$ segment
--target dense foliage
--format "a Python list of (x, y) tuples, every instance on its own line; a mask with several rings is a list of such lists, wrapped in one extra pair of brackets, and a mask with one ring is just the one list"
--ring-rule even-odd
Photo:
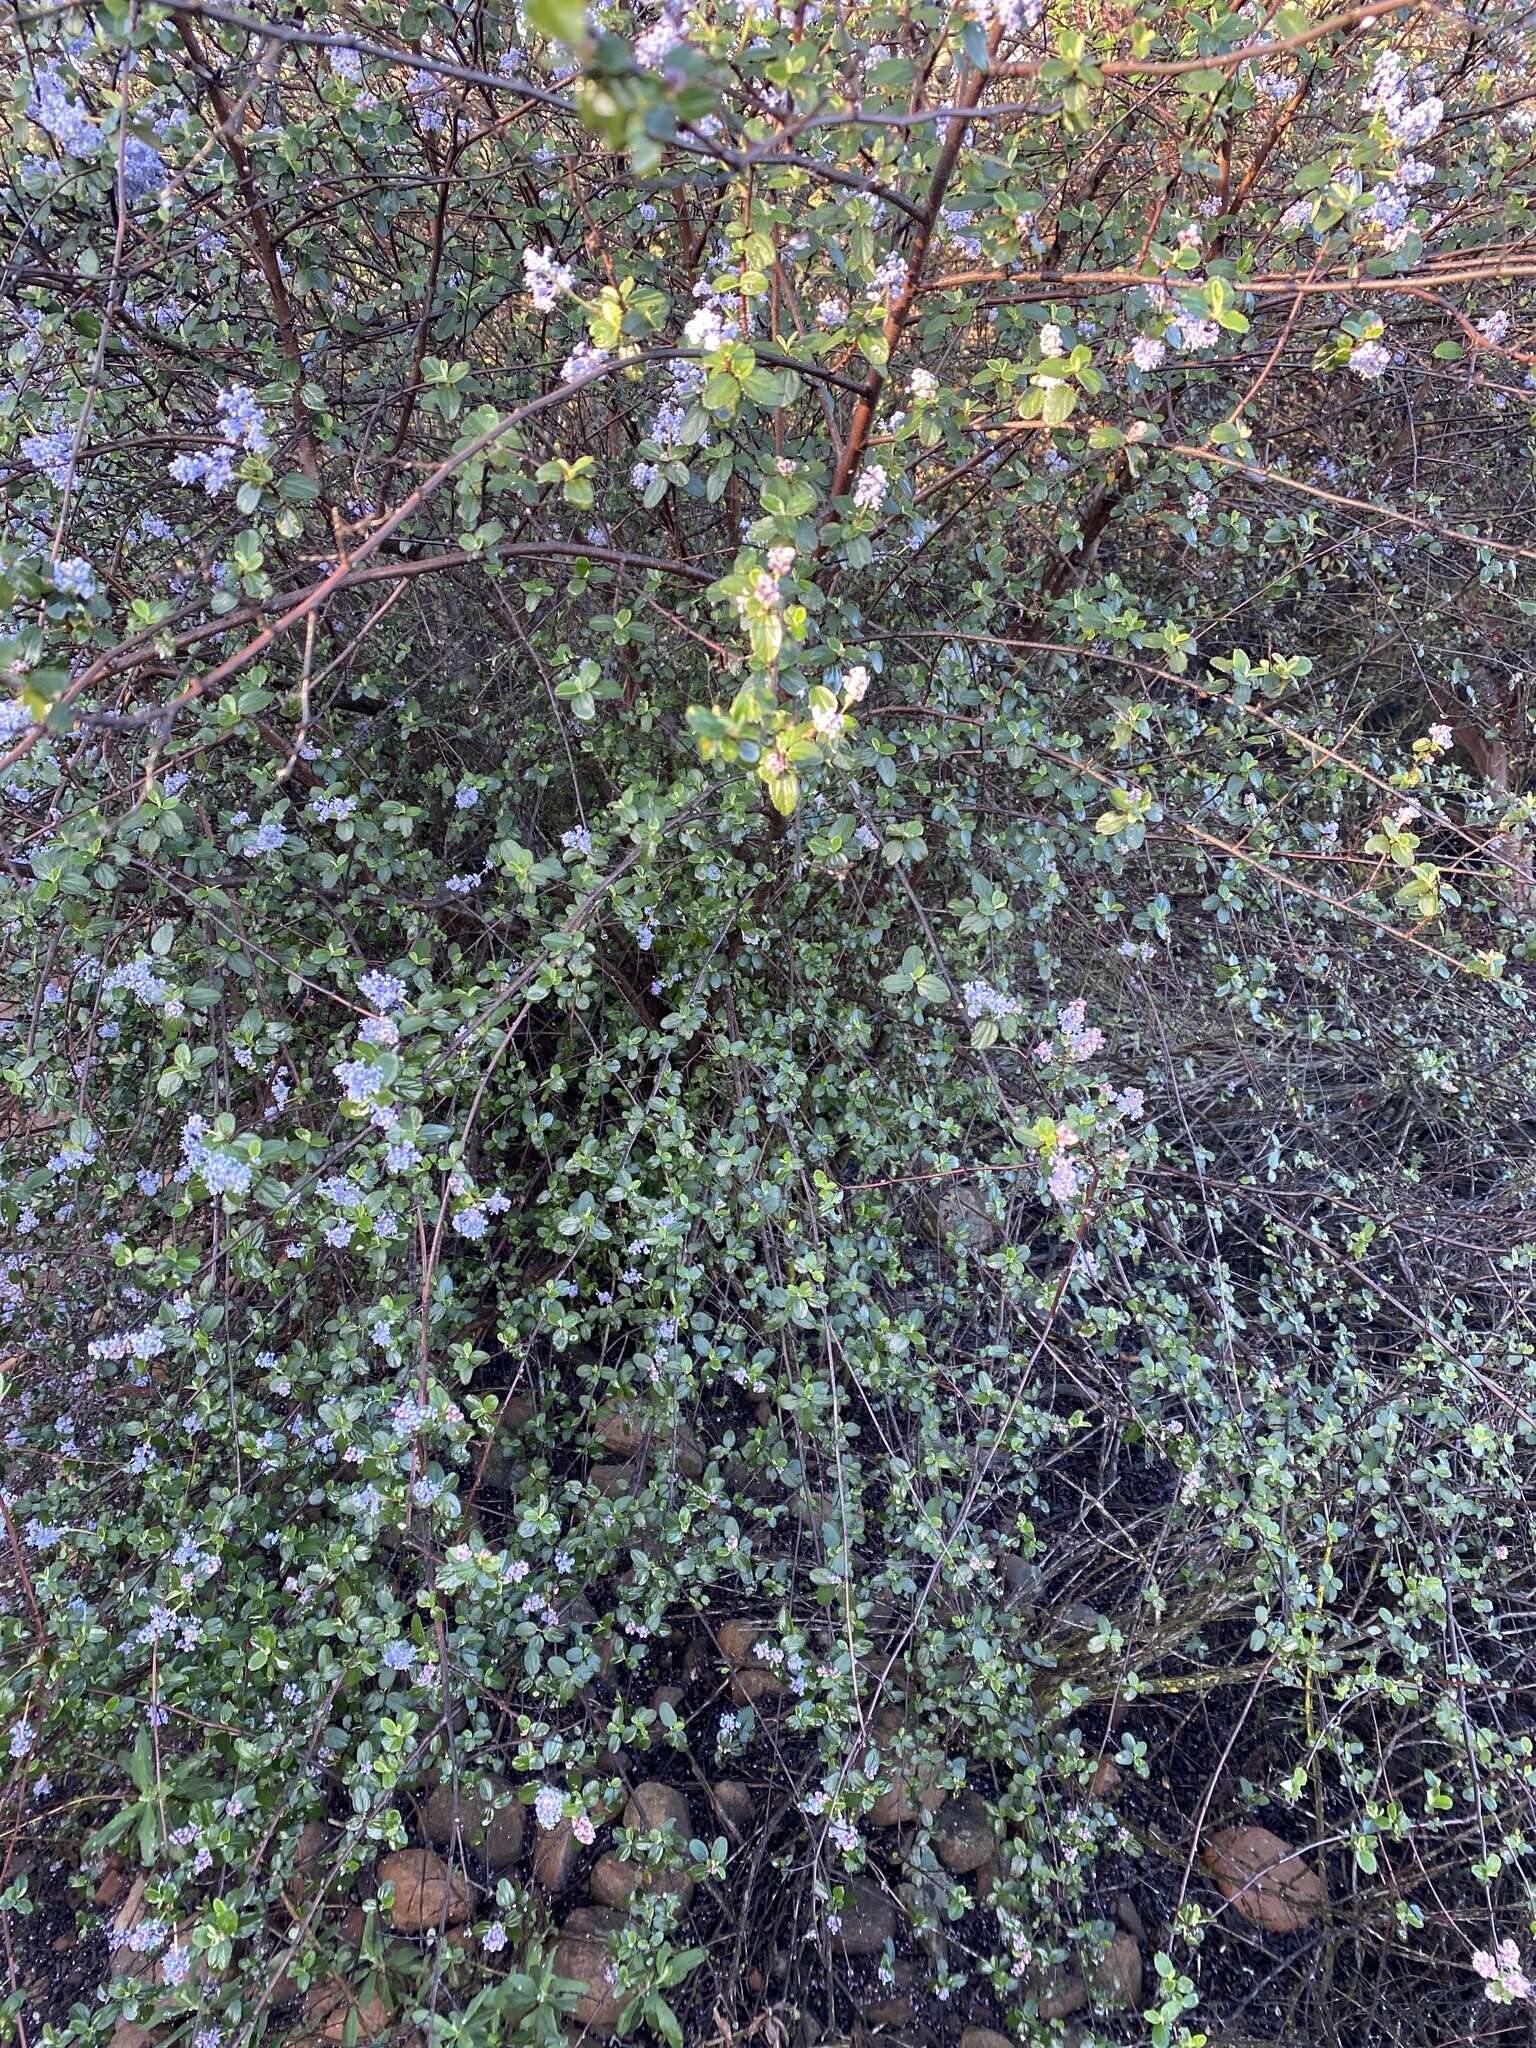
[[(1519, 9), (900, 4), (416, 5), (100, 4), (7, 16), (0, 750), (5, 1446), (0, 1544), (0, 1895), (7, 2025), (23, 2043), (319, 2039), (315, 1987), (349, 1987), (329, 2037), (550, 2044), (583, 1994), (550, 1842), (640, 1866), (610, 1961), (619, 2031), (690, 2043), (842, 2039), (884, 1999), (908, 2039), (1183, 2043), (1527, 2040), (1536, 1904), (1532, 1338), (1531, 732), (1536, 55)], [(433, 1788), (472, 1808), (480, 1785), (530, 1811), (510, 1857), (460, 1840), (466, 1894), (411, 1931), (380, 1856), (419, 1841)], [(1327, 1888), (1289, 1931), (1213, 1881), (1212, 1834), (1263, 1825)], [(1069, 2013), (1117, 1928), (1143, 1945), (1145, 1985)], [(656, 1829), (627, 1797), (642, 1780), (677, 1786), (691, 1818)], [(943, 1816), (978, 1815), (988, 1846), (966, 1870)]]

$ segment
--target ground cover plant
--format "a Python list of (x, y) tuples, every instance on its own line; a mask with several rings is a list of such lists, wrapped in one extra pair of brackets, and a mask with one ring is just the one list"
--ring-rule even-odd
[(0, 309), (0, 1211), (0, 2014), (22, 2048), (304, 2043), (549, 2048), (578, 2032), (671, 2044), (1528, 2043), (1536, 2016), (1532, 1007), (1536, 22), (1520, 5), (855, 4), (244, 5), (107, 0), (0, 14), (6, 102)]

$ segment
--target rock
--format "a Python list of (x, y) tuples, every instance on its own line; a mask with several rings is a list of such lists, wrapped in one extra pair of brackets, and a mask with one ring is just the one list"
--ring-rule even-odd
[(476, 1455), (476, 1462), (486, 1482), (495, 1487), (506, 1489), (513, 1487), (526, 1468), (524, 1462), (517, 1457), (511, 1440), (533, 1420), (535, 1412), (534, 1403), (524, 1395), (514, 1393), (504, 1396), (497, 1423), (488, 1441), (482, 1445), (483, 1464), (480, 1451)]
[(1006, 1593), (1010, 1602), (1029, 1604), (1038, 1598), (1044, 1587), (1043, 1573), (1038, 1563), (1027, 1560), (1017, 1553), (1001, 1553), (1000, 1560), (1003, 1572)]
[(635, 1492), (643, 1482), (644, 1468), (639, 1461), (620, 1463), (603, 1462), (591, 1465), (588, 1475), (589, 1484), (604, 1498), (617, 1499)]
[(377, 1997), (365, 1998), (340, 1979), (330, 1979), (312, 1987), (305, 2000), (303, 2028), (295, 2039), (308, 2044), (327, 2044), (327, 2048), (340, 2048), (351, 2017), (356, 2016), (356, 2039), (359, 2044), (370, 2042), (385, 2031), (389, 2023), (388, 2010)]
[(969, 1874), (982, 1868), (992, 1860), (996, 1852), (996, 1837), (985, 1803), (975, 1793), (964, 1793), (947, 1800), (932, 1822), (932, 1841), (937, 1856), (946, 1869), (957, 1875)]
[(688, 1802), (679, 1789), (660, 1781), (646, 1781), (636, 1787), (625, 1805), (623, 1819), (624, 1827), (642, 1832), (660, 1829), (670, 1822), (680, 1840), (685, 1842), (690, 1838), (691, 1824)]
[(422, 1847), (389, 1853), (380, 1860), (377, 1870), (378, 1883), (393, 1883), (392, 1925), (395, 1931), (406, 1935), (459, 1924), (471, 1917), (473, 1903), (470, 1887), (460, 1872), (451, 1870), (441, 1857)]
[[(141, 1871), (134, 1879), (113, 1917), (108, 1933), (111, 1969), (115, 1973), (161, 1986), (166, 1984), (164, 1947), (145, 1953), (136, 1952), (129, 1944), (132, 1935), (146, 1917), (145, 1897), (149, 1874)], [(185, 1957), (196, 1921), (190, 1917), (178, 1925), (173, 1932), (171, 1946), (182, 1951)], [(192, 1958), (188, 1981), (196, 1985), (203, 1977), (205, 1965), (202, 1956)]]
[(606, 1676), (613, 1657), (612, 1638), (606, 1630), (598, 1634), (598, 1616), (586, 1594), (578, 1591), (557, 1605), (556, 1612), (561, 1623), (576, 1634), (584, 1647), (589, 1647), (598, 1656), (600, 1673)]
[(1130, 1934), (1123, 1931), (1115, 1934), (1105, 1955), (1085, 1972), (1094, 2005), (1111, 2010), (1137, 2009), (1140, 2003), (1143, 1981), (1143, 1964), (1140, 1949)]
[(830, 1528), (832, 1532), (831, 1547), (835, 1547), (840, 1539), (839, 1506), (835, 1496), (822, 1491), (807, 1488), (790, 1497), (791, 1511), (804, 1530), (819, 1533)]
[(286, 1889), (291, 1899), (302, 1906), (309, 1898), (316, 1884), (324, 1881), (324, 1864), (336, 1845), (334, 1831), (322, 1821), (312, 1819), (301, 1831), (294, 1851), (292, 1871)]
[(887, 1939), (893, 1939), (896, 1931), (896, 1911), (893, 1901), (871, 1880), (852, 1876), (842, 1881), (846, 1902), (842, 1908), (840, 1925), (833, 1935), (834, 1944), (849, 1958), (878, 1954)]
[(935, 1243), (943, 1250), (953, 1240), (958, 1240), (974, 1253), (984, 1255), (995, 1249), (1002, 1239), (1001, 1229), (988, 1211), (987, 1201), (978, 1189), (953, 1181), (946, 1184), (927, 1208)]
[(607, 1940), (593, 1935), (564, 1931), (555, 1946), (553, 1968), (556, 1976), (575, 1981), (582, 1989), (571, 2016), (577, 2025), (603, 2035), (611, 2034), (617, 2024), (621, 2007), (608, 1976), (611, 1962)]
[(650, 1703), (653, 1710), (659, 1713), (663, 1705), (669, 1705), (675, 1710), (681, 1707), (686, 1696), (684, 1687), (668, 1685), (660, 1685), (653, 1692)]
[(914, 2018), (911, 2000), (907, 1994), (901, 1993), (866, 2006), (862, 2010), (862, 2017), (867, 2025), (874, 2028), (887, 2027), (900, 2028), (910, 2025)]
[(1049, 1978), (1037, 1991), (1039, 2018), (1050, 2021), (1063, 2019), (1085, 2008), (1088, 2002), (1087, 1987), (1079, 1976), (1059, 1971)]
[(270, 1986), (269, 1998), (272, 2007), (281, 2007), (293, 2003), (303, 1995), (305, 1987), (298, 1973), (303, 1945), (295, 1934), (285, 1945), (280, 1945), (267, 1962), (267, 1982)]
[(1091, 1797), (1102, 1800), (1108, 1800), (1122, 1781), (1122, 1773), (1112, 1759), (1104, 1758), (1097, 1766), (1090, 1781), (1089, 1790)]
[(960, 2048), (1014, 2048), (1012, 2041), (1001, 2033), (986, 2028), (972, 2027), (965, 2029), (960, 2038)]
[(129, 1938), (145, 1915), (144, 1899), (148, 1881), (148, 1873), (141, 1872), (136, 1875), (114, 1914), (108, 1933), (113, 1969), (129, 1976), (148, 1977), (152, 1966), (149, 1957), (138, 1955), (128, 1946)]
[(1121, 1927), (1140, 1943), (1147, 1939), (1147, 1931), (1143, 1918), (1129, 1894), (1122, 1893), (1117, 1896), (1114, 1903), (1115, 1917)]
[(626, 1907), (641, 1875), (637, 1866), (610, 1851), (604, 1853), (593, 1867), (589, 1887), (593, 1900), (610, 1909)]
[(713, 1803), (723, 1823), (740, 1838), (744, 1839), (752, 1833), (756, 1819), (755, 1802), (747, 1785), (740, 1780), (726, 1779), (717, 1782), (712, 1789)]
[(148, 2028), (123, 2019), (117, 2025), (110, 2039), (109, 2048), (149, 2048), (149, 2044), (156, 2042), (161, 2037)]
[(1264, 1827), (1244, 1825), (1220, 1830), (1208, 1837), (1200, 1859), (1221, 1892), (1240, 1916), (1266, 1933), (1293, 1934), (1314, 1923), (1327, 1896), (1320, 1876), (1282, 1840)]
[(574, 1879), (579, 1847), (574, 1835), (572, 1820), (562, 1818), (553, 1829), (536, 1831), (532, 1855), (532, 1872), (535, 1883), (549, 1896), (557, 1896), (566, 1890)]
[(367, 1916), (362, 1906), (353, 1904), (345, 1909), (338, 1924), (338, 1935), (343, 1945), (355, 1949), (360, 1947), (367, 1927)]
[(633, 1404), (615, 1403), (600, 1409), (593, 1420), (593, 1435), (606, 1449), (621, 1457), (632, 1457), (646, 1448), (652, 1436), (652, 1423), (643, 1410)]
[(913, 1820), (920, 1812), (933, 1813), (944, 1804), (946, 1794), (930, 1782), (915, 1778), (900, 1770), (892, 1771), (889, 1788), (877, 1796), (869, 1816), (871, 1824), (876, 1827), (889, 1827)]
[(569, 1913), (564, 1924), (564, 1932), (604, 1939), (627, 1926), (628, 1914), (599, 1904), (574, 1907)]
[(485, 1485), (505, 1492), (516, 1493), (526, 1481), (529, 1468), (526, 1459), (515, 1456), (508, 1444), (497, 1438), (484, 1448), (483, 1465), (477, 1453), (476, 1466)]
[(893, 1744), (907, 1726), (908, 1716), (904, 1700), (897, 1699), (880, 1706), (874, 1716), (871, 1726), (872, 1733), (877, 1744), (883, 1747)]
[(755, 1654), (757, 1644), (763, 1640), (768, 1632), (765, 1624), (739, 1618), (722, 1623), (717, 1633), (718, 1649), (732, 1670), (731, 1692), (738, 1703), (752, 1705), (783, 1690), (783, 1680)]
[(127, 1865), (116, 1855), (109, 1854), (105, 1866), (92, 1894), (94, 1903), (104, 1908), (114, 1907), (129, 1885), (129, 1874)]
[(668, 1447), (677, 1466), (684, 1476), (693, 1479), (701, 1478), (706, 1470), (708, 1459), (707, 1449), (695, 1433), (685, 1425), (680, 1424), (668, 1443)]
[(753, 1666), (733, 1673), (730, 1688), (733, 1700), (740, 1705), (758, 1706), (765, 1700), (777, 1697), (784, 1689), (782, 1680), (773, 1672), (765, 1667)]
[[(522, 1852), (527, 1814), (508, 1785), (501, 1779), (467, 1775), (460, 1780), (456, 1796), (453, 1785), (437, 1786), (427, 1799), (423, 1813), (423, 1830), (429, 1842), (442, 1850), (464, 1845), (491, 1868), (499, 1871), (515, 1864)], [(487, 1798), (481, 1785), (490, 1786), (491, 1796)]]
[(707, 1464), (702, 1446), (692, 1431), (681, 1421), (670, 1429), (638, 1404), (616, 1402), (599, 1410), (594, 1422), (594, 1433), (604, 1447), (618, 1456), (626, 1458), (648, 1454), (660, 1461), (671, 1459), (687, 1478), (700, 1478)]
[(694, 1882), (686, 1872), (637, 1865), (609, 1851), (600, 1857), (592, 1872), (590, 1886), (592, 1896), (599, 1904), (613, 1908), (625, 1907), (636, 1890), (677, 1894), (686, 1906), (694, 1891)]

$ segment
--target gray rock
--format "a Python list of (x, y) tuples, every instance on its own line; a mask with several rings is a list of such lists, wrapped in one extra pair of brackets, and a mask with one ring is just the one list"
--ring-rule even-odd
[(120, 2020), (111, 2035), (108, 2048), (149, 2048), (149, 2044), (157, 2042), (162, 2036), (145, 2027), (132, 2021)]
[(556, 1611), (561, 1622), (576, 1634), (583, 1648), (589, 1648), (598, 1657), (600, 1672), (606, 1675), (612, 1660), (613, 1646), (610, 1634), (605, 1630), (598, 1632), (598, 1616), (589, 1599), (581, 1592), (577, 1592), (558, 1604)]
[(759, 1706), (763, 1701), (775, 1698), (784, 1691), (783, 1683), (775, 1673), (763, 1667), (748, 1667), (732, 1674), (730, 1689), (733, 1700), (740, 1705)]
[(939, 1811), (932, 1822), (932, 1839), (935, 1852), (947, 1870), (957, 1875), (969, 1874), (982, 1868), (992, 1859), (996, 1851), (996, 1836), (985, 1804), (977, 1794), (968, 1792), (950, 1798)]
[(639, 1460), (632, 1460), (621, 1463), (603, 1462), (593, 1464), (588, 1471), (588, 1482), (597, 1493), (608, 1499), (618, 1499), (638, 1491), (644, 1480), (644, 1466)]
[(499, 1424), (485, 1445), (483, 1466), (477, 1452), (476, 1461), (485, 1481), (495, 1487), (512, 1490), (526, 1472), (526, 1463), (518, 1454), (515, 1440), (533, 1419), (535, 1406), (528, 1397), (516, 1393), (505, 1396)]
[(932, 1234), (937, 1245), (942, 1249), (957, 1241), (974, 1253), (984, 1256), (997, 1248), (1002, 1239), (1001, 1228), (990, 1214), (985, 1196), (976, 1188), (959, 1181), (950, 1181), (929, 1205)]
[(850, 1958), (878, 1954), (887, 1939), (893, 1939), (896, 1931), (896, 1908), (889, 1896), (870, 1880), (859, 1877), (844, 1879), (845, 1904), (842, 1910), (839, 1929), (833, 1935), (834, 1945)]
[(1038, 1564), (1011, 1552), (1002, 1554), (1000, 1559), (1007, 1596), (1010, 1602), (1028, 1605), (1037, 1600), (1043, 1590), (1044, 1582), (1042, 1570)]

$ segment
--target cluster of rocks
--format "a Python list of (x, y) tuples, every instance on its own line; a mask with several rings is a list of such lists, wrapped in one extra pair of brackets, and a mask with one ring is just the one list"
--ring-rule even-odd
[[(610, 1937), (624, 1926), (631, 1897), (639, 1890), (673, 1892), (685, 1907), (693, 1895), (694, 1882), (686, 1872), (633, 1862), (610, 1850), (599, 1856), (589, 1876), (590, 1903), (569, 1909), (561, 1925), (554, 1955), (555, 1973), (583, 1987), (572, 2017), (593, 2033), (608, 2034), (617, 2026), (620, 2009), (610, 1976)], [(691, 1815), (686, 1797), (675, 1787), (657, 1780), (637, 1784), (623, 1808), (623, 1828), (642, 1834), (669, 1830), (674, 1841), (685, 1842), (691, 1838)], [(574, 1873), (574, 1855), (561, 1857), (557, 1869), (551, 1856), (543, 1878), (539, 1874), (539, 1850), (570, 1826), (564, 1822), (541, 1837), (535, 1853), (535, 1878), (548, 1893), (559, 1893), (568, 1887)]]
[[(1062, 1969), (1036, 1978), (1026, 1987), (1036, 2002), (1037, 2017), (1048, 2023), (1064, 2022), (1091, 2007), (1097, 2015), (1108, 2016), (1140, 2009), (1145, 1971), (1140, 1944), (1146, 1933), (1129, 1898), (1117, 1903), (1117, 1916), (1122, 1923), (1104, 1950), (1078, 1972)], [(904, 2030), (909, 2042), (931, 2039), (918, 2017), (919, 1965), (899, 1958), (894, 1966), (895, 1985), (862, 2006), (861, 2015), (868, 2029)], [(961, 2048), (1016, 2048), (1008, 2037), (990, 2028), (970, 2027), (962, 2035)], [(1065, 2048), (1082, 2038), (1078, 2028), (1068, 2025), (1058, 2037)]]
[[(595, 1827), (621, 1820), (625, 1830), (686, 1845), (695, 1831), (688, 1799), (676, 1786), (654, 1779), (636, 1784), (625, 1799), (545, 1827), (534, 1824), (515, 1784), (479, 1770), (430, 1791), (418, 1809), (418, 1842), (378, 1860), (376, 1883), (390, 1888), (390, 1925), (398, 1936), (452, 1938), (477, 1915), (477, 1880), (524, 1865), (554, 1913), (554, 1971), (581, 1987), (572, 2020), (597, 2036), (615, 2032), (621, 2010), (611, 1977), (612, 1944), (639, 1893), (664, 1891), (688, 1906), (695, 1884), (688, 1872), (603, 1849), (585, 1857)], [(846, 1961), (883, 1957), (899, 1940), (907, 1899), (940, 1882), (934, 1868), (966, 1882), (984, 1903), (999, 1873), (999, 1845), (988, 1806), (975, 1791), (942, 1787), (929, 1769), (907, 1761), (909, 1718), (901, 1672), (893, 1667), (878, 1673), (868, 1732), (884, 1763), (884, 1785), (867, 1816), (872, 1830), (891, 1834), (888, 1882), (871, 1873), (842, 1879), (843, 1905), (830, 1931), (833, 1948)], [(1326, 1903), (1321, 1877), (1288, 1845), (1262, 1827), (1216, 1829), (1201, 1844), (1202, 1868), (1238, 1917), (1266, 1934), (1294, 1935), (1315, 1922)], [(1128, 1897), (1116, 1903), (1117, 1929), (1102, 1948), (1029, 1983), (1038, 2017), (1046, 2023), (1139, 2010), (1143, 1998), (1145, 1929)], [(712, 1625), (689, 1646), (680, 1675), (717, 1693), (723, 1683), (735, 1705), (769, 1710), (789, 1689), (789, 1676), (764, 1622), (735, 1617)], [(338, 2048), (349, 2037), (365, 2043), (386, 2028), (387, 2015), (368, 1989), (332, 1979), (305, 1990), (296, 2048)], [(925, 2037), (917, 2009), (928, 1966), (921, 1957), (899, 1956), (861, 2012), (866, 2027)], [(303, 1830), (285, 1893), (297, 1925), (338, 1845), (336, 1830), (314, 1821)], [(762, 1822), (753, 1791), (743, 1780), (726, 1778), (706, 1788), (711, 1808), (703, 1833), (722, 1832), (739, 1848)], [(637, 1411), (617, 1403), (596, 1415), (594, 1437), (630, 1479), (651, 1448)], [(153, 1984), (163, 1981), (153, 1960), (129, 1960), (128, 1936), (143, 1908), (143, 1874), (120, 1902), (111, 1937), (125, 1964)], [(686, 1472), (704, 1470), (703, 1448), (683, 1429), (665, 1447)], [(1004, 2035), (974, 2026), (962, 2036), (961, 2048), (1014, 2048)], [(659, 1713), (685, 1707), (686, 1686), (655, 1687), (649, 1704)], [(1094, 1797), (1110, 1797), (1120, 1772), (1106, 1759), (1092, 1780)], [(347, 1904), (340, 1930), (354, 1943), (362, 1936), (363, 1908)], [(275, 2004), (300, 1997), (279, 1955)], [(582, 1594), (572, 1595), (571, 1620), (596, 1628), (597, 1617)], [(153, 2036), (125, 2026), (111, 2048), (145, 2048)], [(625, 1776), (624, 1758), (607, 1759), (614, 1777)], [(570, 1898), (584, 1868), (586, 1897)], [(1081, 2031), (1068, 2024), (1063, 2043)]]

